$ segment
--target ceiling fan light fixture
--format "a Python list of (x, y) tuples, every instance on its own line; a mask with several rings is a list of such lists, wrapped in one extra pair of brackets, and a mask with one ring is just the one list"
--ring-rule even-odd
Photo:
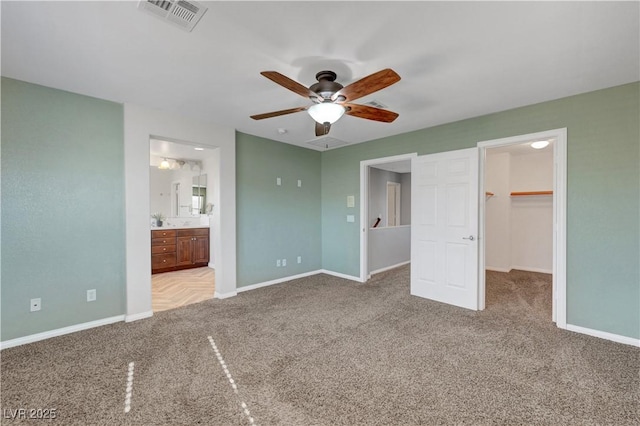
[(342, 117), (346, 110), (344, 106), (331, 102), (323, 102), (321, 103), (315, 104), (308, 109), (308, 114), (317, 122), (323, 124), (328, 122), (328, 123), (332, 124)]

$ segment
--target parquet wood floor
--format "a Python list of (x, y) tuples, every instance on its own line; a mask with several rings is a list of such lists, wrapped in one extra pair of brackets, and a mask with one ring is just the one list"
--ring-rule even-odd
[(213, 298), (215, 286), (215, 273), (214, 269), (207, 267), (197, 268), (156, 274), (152, 275), (152, 310), (156, 312), (172, 309), (190, 304), (199, 302)]

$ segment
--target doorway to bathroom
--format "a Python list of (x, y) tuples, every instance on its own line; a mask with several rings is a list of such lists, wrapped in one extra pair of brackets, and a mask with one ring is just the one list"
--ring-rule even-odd
[(152, 311), (157, 312), (184, 306), (213, 298), (215, 290), (215, 275), (212, 245), (214, 236), (211, 217), (213, 211), (215, 196), (214, 180), (217, 173), (214, 157), (214, 150), (189, 143), (153, 137), (150, 139), (149, 174), (150, 178), (149, 199), (151, 238), (152, 280)]

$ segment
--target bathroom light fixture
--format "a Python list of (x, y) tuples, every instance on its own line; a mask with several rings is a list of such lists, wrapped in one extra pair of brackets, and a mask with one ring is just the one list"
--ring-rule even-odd
[(159, 169), (164, 170), (170, 169), (170, 165), (167, 159), (168, 158), (164, 158), (163, 160), (158, 167)]
[(345, 112), (345, 107), (339, 104), (334, 103), (330, 101), (326, 101), (321, 103), (315, 104), (308, 109), (309, 115), (317, 122), (321, 124), (328, 123), (332, 124), (338, 120)]
[(549, 141), (547, 140), (542, 140), (540, 141), (536, 141), (531, 143), (530, 146), (535, 149), (542, 149), (548, 146), (549, 145)]

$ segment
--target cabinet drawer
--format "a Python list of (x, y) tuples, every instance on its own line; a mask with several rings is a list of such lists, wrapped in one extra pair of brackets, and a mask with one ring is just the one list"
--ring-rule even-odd
[(152, 251), (151, 249), (152, 254), (173, 253), (175, 253), (176, 249), (176, 245), (175, 244), (171, 244), (169, 245), (156, 245), (152, 246)]
[(152, 241), (152, 248), (153, 246), (164, 245), (172, 245), (176, 243), (176, 241), (175, 236), (171, 238), (167, 237), (165, 238), (153, 238)]
[(174, 267), (176, 263), (176, 257), (175, 253), (166, 254), (156, 254), (152, 255), (152, 269), (157, 269), (170, 267)]
[(194, 228), (192, 229), (179, 229), (178, 232), (177, 236), (179, 237), (192, 236), (208, 236), (209, 234), (209, 228)]
[(153, 230), (151, 231), (151, 235), (152, 239), (168, 237), (175, 237), (176, 235), (176, 231), (175, 229), (173, 230)]

